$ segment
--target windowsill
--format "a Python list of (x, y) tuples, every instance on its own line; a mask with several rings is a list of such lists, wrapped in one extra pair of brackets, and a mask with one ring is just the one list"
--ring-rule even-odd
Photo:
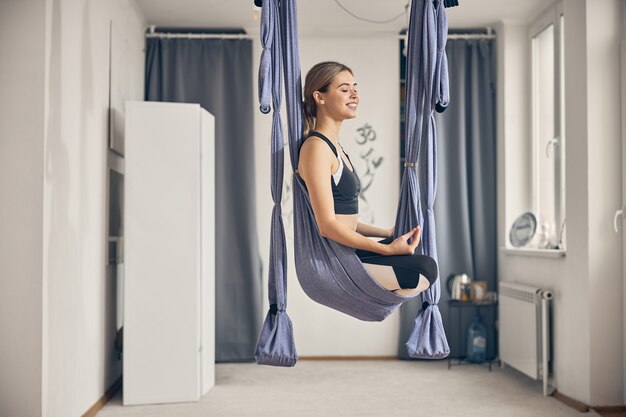
[(518, 248), (500, 247), (500, 249), (504, 254), (509, 255), (516, 255), (537, 257), (560, 258), (566, 256), (566, 250), (552, 249), (526, 248)]

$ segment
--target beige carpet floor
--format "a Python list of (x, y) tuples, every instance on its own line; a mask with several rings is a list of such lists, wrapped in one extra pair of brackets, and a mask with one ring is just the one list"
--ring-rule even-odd
[(542, 396), (542, 384), (508, 367), (502, 368), (494, 365), (491, 373), (485, 366), (473, 365), (454, 366), (448, 371), (446, 361), (301, 361), (293, 368), (286, 369), (247, 364), (218, 364), (216, 370), (216, 386), (197, 403), (138, 406), (123, 406), (121, 391), (98, 413), (96, 417), (210, 417), (307, 417), (311, 416), (354, 417), (414, 417), (418, 416), (463, 417), (483, 416), (496, 417), (582, 417), (599, 416), (594, 411), (582, 414), (552, 398)]

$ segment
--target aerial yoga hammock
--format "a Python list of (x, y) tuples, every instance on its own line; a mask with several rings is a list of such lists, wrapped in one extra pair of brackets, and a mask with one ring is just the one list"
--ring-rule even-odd
[[(262, 0), (261, 39), (263, 49), (259, 69), (259, 96), (261, 112), (267, 114), (273, 109), (271, 159), (271, 188), (274, 205), (272, 209), (269, 277), (269, 309), (257, 342), (255, 357), (258, 364), (281, 366), (294, 366), (297, 360), (292, 324), (286, 312), (287, 303), (286, 290), (287, 283), (285, 234), (281, 210), (282, 188), (284, 168), (284, 144), (280, 112), (282, 92), (281, 79), (284, 68), (290, 157), (293, 170), (294, 253), (297, 277), (305, 293), (315, 301), (361, 320), (381, 321), (414, 296), (403, 296), (383, 288), (367, 272), (353, 249), (320, 235), (306, 188), (297, 171), (300, 146), (305, 138), (303, 132), (302, 92), (296, 17), (296, 0)], [(433, 110), (442, 111), (448, 106), (448, 75), (445, 48), (447, 33), (447, 18), (444, 8), (459, 5), (456, 0), (412, 0), (408, 38), (406, 94), (406, 161), (402, 180), (394, 233), (394, 239), (420, 224), (423, 238), (417, 250), (437, 260), (433, 206), (436, 192), (436, 136)], [(422, 308), (418, 312), (406, 346), (410, 357), (436, 359), (447, 357), (449, 350), (438, 305), (440, 297), (440, 279), (422, 293)]]

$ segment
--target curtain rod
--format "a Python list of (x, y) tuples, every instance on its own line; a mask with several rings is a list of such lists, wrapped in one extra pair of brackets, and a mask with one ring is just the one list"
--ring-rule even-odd
[(251, 39), (247, 34), (211, 33), (165, 33), (153, 32), (155, 33), (146, 33), (146, 38), (174, 38), (197, 39), (238, 39), (242, 40), (247, 39)]
[(496, 35), (494, 34), (456, 34), (452, 33), (454, 34), (450, 34), (446, 37), (449, 39), (496, 39)]
[[(187, 33), (188, 34), (180, 33), (146, 33), (146, 38), (169, 38), (204, 39), (252, 39), (246, 34), (209, 34)], [(458, 39), (496, 39), (496, 35), (492, 34), (449, 34), (446, 38), (451, 40)], [(399, 35), (399, 39), (404, 39), (405, 35)]]
[[(146, 38), (175, 38), (198, 39), (252, 39), (246, 34), (230, 34), (226, 33), (222, 34), (216, 33), (217, 34), (181, 33), (160, 33), (157, 32), (153, 33), (146, 33)], [(458, 39), (496, 39), (496, 35), (492, 34), (450, 34), (446, 37), (451, 40)], [(399, 38), (404, 39), (404, 35), (399, 35)]]
[[(486, 33), (471, 33), (473, 32), (465, 33), (451, 33), (447, 35), (447, 39), (452, 39), (450, 40), (459, 39), (467, 40), (476, 39), (496, 39), (496, 36), (492, 27), (486, 27)], [(406, 35), (406, 32), (400, 34), (399, 37), (401, 39), (405, 39)]]
[[(445, 8), (454, 7), (458, 6), (459, 4), (458, 0), (444, 0), (444, 6)], [(255, 6), (261, 8), (263, 0), (254, 0), (254, 2)]]
[[(476, 39), (480, 40), (485, 39), (496, 39), (496, 35), (478, 34), (449, 34), (447, 37), (448, 40), (453, 40), (457, 39), (470, 40)], [(405, 39), (405, 35), (399, 35), (399, 39)]]

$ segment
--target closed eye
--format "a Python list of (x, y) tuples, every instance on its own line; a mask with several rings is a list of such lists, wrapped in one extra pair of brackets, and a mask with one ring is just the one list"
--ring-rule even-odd
[[(340, 89), (340, 91), (344, 92), (348, 92), (347, 87), (349, 88), (350, 87), (348, 83), (342, 83), (336, 88)], [(357, 87), (357, 83), (354, 83), (352, 86), (353, 91), (356, 92), (357, 92), (356, 87)]]

